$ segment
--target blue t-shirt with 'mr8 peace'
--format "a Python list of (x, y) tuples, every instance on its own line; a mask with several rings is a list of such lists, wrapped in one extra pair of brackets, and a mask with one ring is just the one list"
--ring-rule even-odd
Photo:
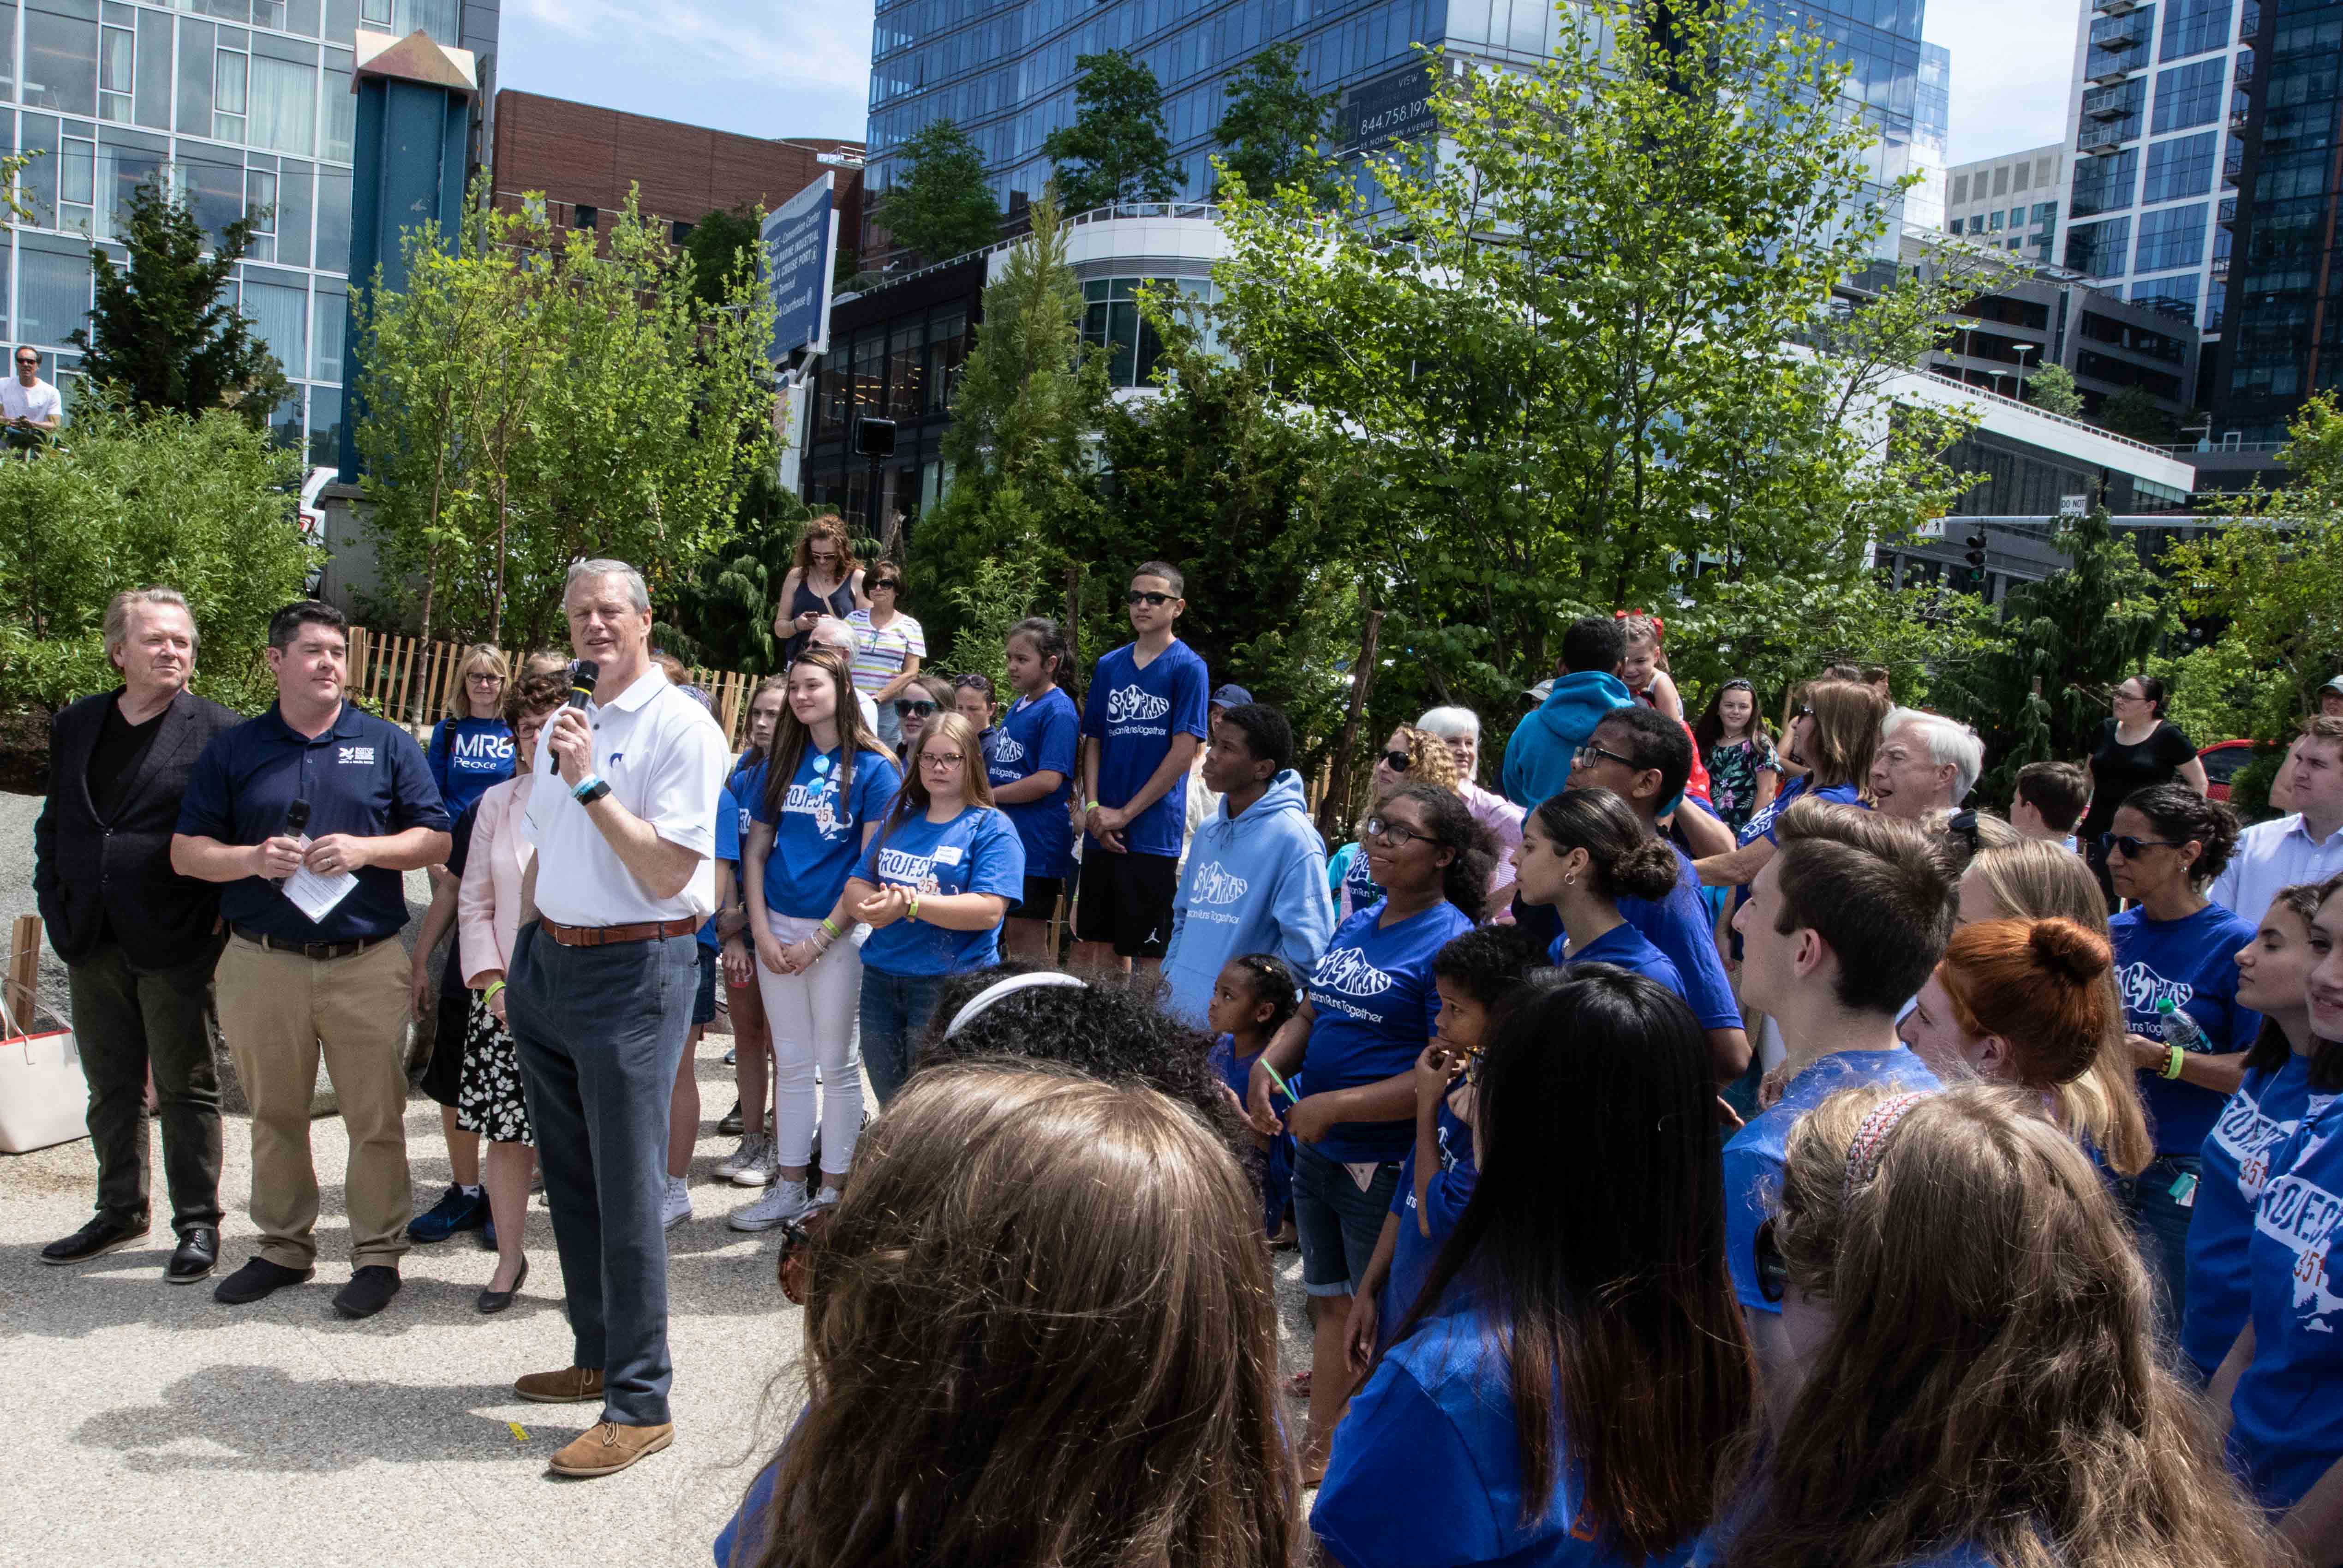
[[(1206, 736), (1208, 675), (1203, 660), (1176, 638), (1143, 668), (1137, 663), (1135, 643), (1112, 650), (1099, 660), (1084, 707), (1081, 734), (1101, 742), (1097, 783), (1099, 802), (1119, 809), (1145, 786), (1168, 754), (1174, 735)], [(1162, 797), (1130, 822), (1121, 837), (1131, 852), (1176, 857), (1181, 852), (1185, 829), (1185, 792), (1177, 779)]]
[[(1025, 872), (1024, 850), (1012, 825), (997, 809), (970, 805), (947, 823), (930, 822), (922, 811), (882, 832), (863, 853), (852, 876), (878, 887), (904, 886), (923, 898), (973, 892), (1000, 896), (1013, 904), (1021, 895)], [(998, 923), (982, 930), (950, 930), (924, 920), (905, 919), (871, 930), (861, 950), (865, 966), (894, 976), (929, 976), (958, 973), (998, 962)]]
[(864, 827), (883, 818), (901, 783), (895, 765), (875, 750), (858, 752), (850, 787), (840, 799), (841, 749), (818, 753), (809, 749), (802, 756), (776, 811), (767, 794), (768, 769), (761, 765), (738, 785), (755, 821), (776, 828), (775, 840), (763, 868), (765, 901), (770, 912), (796, 919), (821, 919), (831, 912), (861, 851)]
[[(1378, 1082), (1410, 1070), (1433, 1032), (1439, 1003), (1432, 970), (1433, 959), (1448, 940), (1473, 928), (1472, 917), (1444, 900), (1386, 928), (1378, 925), (1386, 905), (1381, 901), (1343, 921), (1312, 971), (1306, 989), (1314, 1015), (1295, 1091), (1304, 1096)], [(1398, 1161), (1414, 1141), (1413, 1115), (1393, 1121), (1336, 1123), (1314, 1147), (1322, 1156), (1340, 1163)]]

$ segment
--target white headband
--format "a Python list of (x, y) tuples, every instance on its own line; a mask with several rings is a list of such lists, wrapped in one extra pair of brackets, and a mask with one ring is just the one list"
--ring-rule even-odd
[(944, 1032), (945, 1039), (956, 1036), (961, 1030), (1002, 999), (1021, 990), (1043, 987), (1069, 986), (1086, 989), (1085, 982), (1075, 976), (1054, 970), (1042, 970), (1014, 975), (996, 981), (970, 999), (953, 1018)]

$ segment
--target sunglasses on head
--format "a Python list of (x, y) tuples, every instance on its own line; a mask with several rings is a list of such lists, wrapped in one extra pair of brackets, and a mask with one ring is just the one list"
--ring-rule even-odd
[(1748, 678), (1735, 678), (1725, 681), (1720, 689), (1720, 692), (1738, 690), (1754, 694), (1754, 685)]
[(2120, 852), (2126, 859), (2137, 859), (2144, 849), (2159, 847), (2177, 849), (2184, 846), (2183, 841), (2144, 839), (2129, 835), (2117, 835), (2110, 833), (2102, 836), (2102, 842), (2110, 852)]
[(1946, 824), (1946, 833), (1964, 841), (1972, 854), (1977, 852), (1981, 847), (1977, 811), (1971, 809), (1966, 809), (1951, 816)]
[(1767, 1219), (1759, 1227), (1753, 1242), (1753, 1261), (1758, 1290), (1764, 1300), (1770, 1303), (1779, 1303), (1785, 1294), (1787, 1282), (1787, 1267), (1777, 1242), (1775, 1220)]
[(956, 690), (976, 690), (990, 698), (993, 692), (993, 686), (989, 678), (979, 674), (961, 675), (955, 678), (953, 684)]
[(1168, 593), (1133, 589), (1126, 594), (1126, 604), (1135, 607), (1143, 603), (1151, 607), (1160, 607), (1175, 601), (1175, 596)]

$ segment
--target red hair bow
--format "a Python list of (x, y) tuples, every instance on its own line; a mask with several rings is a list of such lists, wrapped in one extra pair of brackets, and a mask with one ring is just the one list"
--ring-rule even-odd
[(1654, 627), (1655, 642), (1664, 642), (1664, 624), (1661, 618), (1641, 609), (1618, 609), (1614, 611), (1614, 620), (1624, 620), (1633, 616), (1640, 616), (1649, 619)]

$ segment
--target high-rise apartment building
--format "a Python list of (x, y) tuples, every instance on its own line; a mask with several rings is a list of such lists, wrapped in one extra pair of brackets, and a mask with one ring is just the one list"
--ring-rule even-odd
[[(1049, 132), (1073, 121), (1078, 55), (1109, 50), (1126, 50), (1149, 67), (1162, 87), (1166, 122), (1188, 198), (1202, 199), (1211, 190), (1210, 156), (1231, 76), (1267, 44), (1294, 42), (1312, 87), (1342, 93), (1340, 142), (1345, 150), (1427, 127), (1429, 85), (1413, 45), (1438, 45), (1464, 59), (1532, 66), (1547, 56), (1561, 25), (1554, 0), (1369, 0), (1353, 6), (1298, 5), (1271, 0), (879, 0), (874, 25), (868, 187), (874, 196), (890, 186), (899, 149), (908, 136), (936, 119), (951, 119), (976, 138), (1004, 203), (1040, 194), (1051, 170), (1041, 146)], [(1882, 132), (1875, 165), (1882, 181), (1897, 181), (1912, 167), (1921, 87), (1923, 0), (1826, 0), (1795, 7), (1772, 0), (1764, 9), (1823, 33), (1852, 73), (1845, 94)]]
[(92, 297), (91, 243), (112, 241), (128, 193), (161, 171), (213, 233), (250, 212), (268, 211), (262, 236), (238, 269), (239, 303), (284, 367), (295, 392), (273, 417), (277, 436), (321, 466), (336, 463), (343, 407), (356, 107), (352, 88), (356, 32), (427, 33), (438, 43), (474, 51), (487, 89), (497, 45), (499, 0), (182, 0), (175, 6), (103, 0), (0, 0), (0, 113), (13, 125), (14, 148), (40, 153), (22, 176), (34, 217), (0, 238), (7, 336), (42, 350), (45, 370), (70, 392), (80, 357), (65, 340), (84, 323)]
[[(1981, 245), (2018, 254), (2026, 263), (2047, 264), (2054, 261), (2069, 154), (2061, 143), (1955, 166), (1950, 170), (1943, 227), (1946, 233), (1969, 238)], [(1910, 226), (1916, 229), (1928, 228), (1915, 217)]]
[(1949, 192), (1948, 152), (1951, 55), (1944, 45), (1922, 43), (1916, 84), (1911, 166), (1924, 176), (1905, 196), (1905, 221), (1908, 226), (1933, 232), (1946, 221)]
[(2237, 138), (2255, 68), (2252, 37), (2259, 21), (2258, 0), (2087, 0), (2079, 15), (2069, 116), (2071, 156), (2061, 260), (2068, 269), (2196, 326), (2212, 356), (2224, 327), (2231, 216), (2242, 156)]

